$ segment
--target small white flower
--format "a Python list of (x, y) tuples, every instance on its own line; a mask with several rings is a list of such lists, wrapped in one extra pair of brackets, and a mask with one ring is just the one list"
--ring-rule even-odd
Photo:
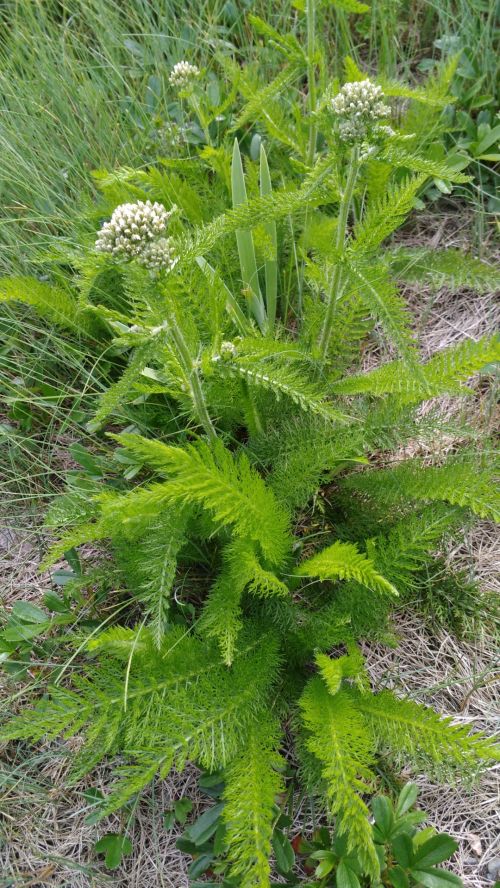
[(201, 72), (197, 66), (192, 64), (184, 60), (175, 64), (171, 71), (169, 78), (170, 85), (180, 89), (185, 89), (190, 86), (199, 77)]
[(345, 84), (337, 95), (331, 101), (330, 107), (339, 120), (339, 136), (344, 141), (358, 141), (364, 139), (368, 133), (382, 135), (388, 135), (387, 128), (379, 127), (377, 121), (388, 116), (390, 112), (390, 107), (382, 102), (383, 95), (381, 87), (367, 80), (354, 82)]
[(174, 255), (173, 239), (165, 237), (169, 220), (176, 208), (168, 211), (159, 203), (147, 200), (119, 205), (113, 213), (109, 222), (104, 223), (98, 234), (95, 246), (98, 251), (111, 254), (114, 258), (135, 259), (150, 269), (171, 268), (174, 263)]

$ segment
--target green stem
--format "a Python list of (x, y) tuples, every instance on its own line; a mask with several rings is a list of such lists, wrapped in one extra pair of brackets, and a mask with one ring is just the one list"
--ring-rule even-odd
[(209, 131), (209, 126), (204, 114), (203, 113), (200, 105), (197, 98), (194, 93), (191, 93), (188, 98), (192, 108), (196, 115), (198, 119), (204, 134), (207, 145), (211, 145), (211, 139)]
[(185, 340), (181, 331), (176, 323), (175, 318), (171, 318), (171, 322), (169, 328), (176, 347), (177, 356), (184, 372), (188, 383), (196, 415), (200, 423), (203, 427), (210, 441), (214, 442), (217, 438), (216, 431), (208, 412), (198, 371)]
[[(317, 131), (313, 116), (316, 109), (316, 75), (314, 62), (316, 49), (316, 0), (306, 0), (307, 59), (308, 100), (309, 122), (309, 132), (306, 162), (311, 167), (314, 161), (317, 138)], [(298, 277), (297, 312), (298, 317), (302, 317), (302, 303), (305, 269), (305, 257), (300, 265)], [(307, 229), (309, 211), (306, 208), (304, 220), (304, 229)]]
[(316, 109), (316, 79), (315, 64), (316, 42), (316, 0), (306, 0), (307, 42), (307, 55), (308, 63), (307, 67), (308, 87), (308, 108), (310, 117), (309, 128), (309, 136), (307, 160), (310, 166), (314, 163), (317, 135), (317, 131), (313, 115)]
[(352, 149), (345, 188), (340, 201), (335, 244), (336, 262), (328, 295), (326, 313), (318, 344), (320, 352), (321, 363), (325, 362), (330, 340), (337, 301), (342, 289), (342, 274), (341, 253), (344, 247), (348, 221), (354, 189), (359, 169), (359, 148), (355, 145)]
[(253, 434), (262, 435), (264, 431), (261, 418), (256, 404), (246, 380), (242, 380), (242, 386), (244, 394), (246, 398), (249, 411), (249, 427), (251, 422), (252, 427), (250, 430)]

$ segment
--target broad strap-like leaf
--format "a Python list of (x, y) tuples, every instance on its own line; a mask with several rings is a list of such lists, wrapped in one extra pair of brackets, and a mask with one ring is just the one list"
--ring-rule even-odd
[[(265, 296), (269, 330), (273, 331), (276, 317), (277, 301), (278, 273), (277, 250), (278, 250), (276, 221), (272, 220), (264, 224), (264, 229), (267, 236), (272, 247), (272, 255), (265, 259), (264, 265), (265, 277)], [(260, 193), (262, 197), (272, 194), (272, 185), (267, 158), (266, 152), (263, 144), (261, 144), (260, 153)]]
[[(244, 228), (236, 230), (236, 237), (242, 277), (242, 281), (252, 313), (262, 331), (266, 330), (266, 312), (260, 288), (252, 231)], [(247, 203), (246, 187), (241, 155), (237, 138), (234, 143), (231, 171), (232, 194), (233, 208)]]

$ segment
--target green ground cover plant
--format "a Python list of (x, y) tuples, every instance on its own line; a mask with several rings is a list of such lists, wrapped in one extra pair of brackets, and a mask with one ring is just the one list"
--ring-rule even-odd
[[(500, 352), (497, 337), (465, 342), (422, 362), (400, 286), (405, 281), (487, 290), (499, 279), (490, 266), (460, 252), (398, 246), (389, 240), (423, 199), (430, 182), (446, 190), (467, 182), (468, 155), (435, 156), (429, 128), (449, 103), (454, 66), (446, 65), (416, 89), (383, 76), (378, 83), (347, 56), (343, 81), (328, 78), (317, 33), (323, 12), (309, 3), (302, 13), (306, 44), (253, 15), (255, 35), (284, 59), (278, 74), (270, 82), (218, 55), (210, 73), (182, 60), (171, 68), (170, 85), (177, 123), (171, 156), (94, 174), (102, 198), (80, 211), (79, 239), (54, 246), (46, 277), (10, 276), (0, 280), (0, 298), (34, 308), (92, 363), (108, 361), (92, 418), (86, 400), (76, 423), (86, 422), (85, 441), (71, 452), (80, 469), (69, 473), (66, 493), (54, 499), (45, 525), (57, 537), (45, 565), (67, 559), (72, 572), (65, 596), (17, 608), (1, 638), (4, 663), (24, 667), (34, 644), (59, 659), (38, 700), (1, 726), (0, 739), (28, 741), (83, 734), (86, 741), (73, 762), (72, 781), (90, 772), (103, 758), (118, 759), (116, 782), (98, 810), (101, 818), (127, 804), (154, 778), (193, 760), (211, 772), (224, 771), (223, 811), (229, 876), (243, 886), (270, 885), (275, 804), (286, 784), (286, 749), (298, 760), (302, 784), (332, 822), (355, 876), (380, 885), (382, 864), (365, 799), (376, 787), (379, 762), (407, 762), (445, 781), (471, 775), (499, 755), (492, 742), (388, 691), (372, 693), (357, 643), (367, 637), (389, 638), (391, 608), (409, 599), (443, 537), (460, 532), (472, 515), (499, 520), (493, 444), (433, 409), (422, 414), (420, 405), (443, 395), (467, 395), (467, 381), (479, 372), (487, 376)], [(383, 342), (384, 362), (367, 371), (362, 348), (371, 336)], [(401, 448), (415, 440), (427, 442), (432, 457), (405, 459)], [(109, 557), (87, 569), (85, 545), (102, 545)], [(461, 442), (448, 453), (439, 446), (443, 433)], [(94, 589), (93, 614), (88, 618), (86, 592)], [(116, 856), (116, 842), (106, 841), (99, 850)], [(359, 3), (337, 3), (346, 12), (361, 12)], [(99, 613), (107, 595), (114, 606), (105, 618)], [(406, 871), (419, 860), (407, 851)], [(409, 880), (397, 870), (396, 888)]]

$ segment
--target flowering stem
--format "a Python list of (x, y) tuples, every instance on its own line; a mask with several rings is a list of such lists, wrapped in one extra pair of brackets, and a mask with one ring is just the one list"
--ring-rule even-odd
[(355, 144), (352, 149), (345, 188), (340, 201), (335, 244), (336, 262), (328, 295), (326, 313), (318, 344), (320, 352), (321, 363), (325, 362), (331, 337), (336, 305), (342, 290), (342, 271), (341, 254), (344, 247), (348, 221), (354, 189), (359, 169), (359, 147)]
[(214, 442), (217, 438), (216, 431), (208, 412), (197, 367), (193, 360), (186, 342), (181, 331), (176, 323), (175, 318), (172, 317), (169, 327), (176, 349), (177, 356), (185, 375), (192, 399), (196, 415), (200, 423), (203, 427), (210, 441)]
[(308, 64), (307, 68), (308, 88), (308, 108), (310, 117), (309, 128), (309, 135), (307, 161), (309, 165), (313, 165), (315, 153), (317, 136), (316, 127), (313, 116), (316, 109), (316, 80), (315, 63), (316, 41), (316, 11), (315, 0), (306, 0), (307, 42), (307, 56)]

